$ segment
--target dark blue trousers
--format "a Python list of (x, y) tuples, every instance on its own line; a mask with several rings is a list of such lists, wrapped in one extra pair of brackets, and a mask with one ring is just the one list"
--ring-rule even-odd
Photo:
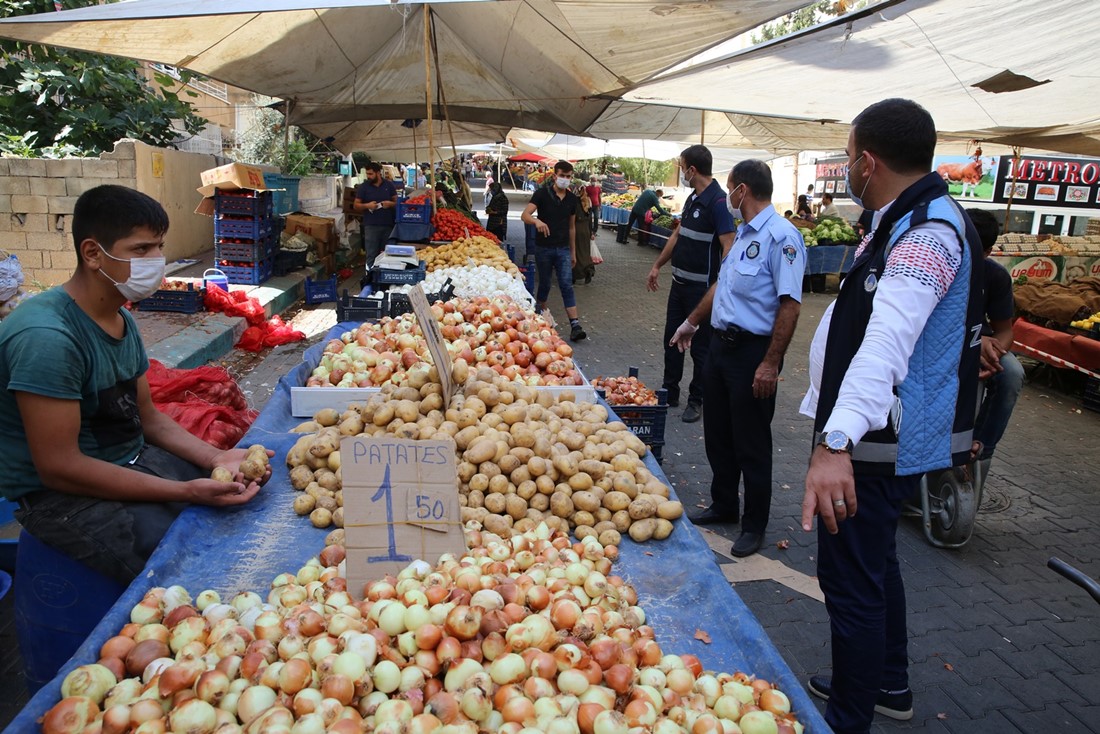
[[(666, 310), (666, 321), (663, 339), (664, 351), (664, 370), (662, 385), (666, 390), (669, 403), (678, 403), (680, 395), (680, 384), (683, 377), (686, 354), (669, 343), (676, 330), (699, 304), (709, 287), (707, 283), (681, 282), (674, 278), (670, 286)], [(694, 335), (690, 349), (693, 365), (693, 370), (688, 392), (688, 402), (697, 405), (703, 404), (704, 388), (703, 368), (706, 361), (710, 346), (712, 328), (709, 321), (703, 321)]]
[(879, 690), (903, 690), (908, 688), (908, 667), (905, 593), (896, 552), (896, 531), (903, 501), (917, 492), (920, 476), (888, 477), (855, 474), (858, 507), (856, 516), (840, 523), (837, 535), (831, 535), (818, 523), (818, 574), (831, 624), (832, 666), (832, 691), (824, 718), (836, 734), (868, 733), (873, 717)]

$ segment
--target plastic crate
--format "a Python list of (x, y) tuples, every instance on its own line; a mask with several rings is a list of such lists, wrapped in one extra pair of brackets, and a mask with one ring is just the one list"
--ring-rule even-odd
[[(411, 301), (407, 294), (396, 292), (388, 292), (389, 301), (388, 310), (388, 315), (392, 318), (397, 318), (404, 314), (412, 312), (412, 308)], [(430, 305), (438, 301), (446, 301), (451, 299), (454, 295), (454, 286), (448, 278), (443, 287), (439, 292), (425, 294), (427, 300)]]
[(304, 299), (306, 303), (311, 305), (331, 301), (338, 301), (337, 289), (338, 281), (337, 275), (330, 278), (323, 280), (314, 280), (308, 277), (305, 282), (305, 292)]
[(286, 176), (275, 173), (263, 173), (264, 184), (270, 189), (273, 196), (273, 210), (276, 215), (284, 215), (292, 213), (298, 209), (300, 177), (296, 176)]
[(535, 295), (536, 281), (536, 261), (534, 255), (527, 255), (525, 259), (523, 267), (521, 269), (526, 289), (531, 295)]
[[(665, 431), (668, 408), (667, 399), (667, 390), (662, 388), (656, 391), (658, 404), (653, 406), (627, 405), (615, 405), (609, 406), (624, 424), (648, 446), (653, 449), (663, 446), (665, 442)], [(629, 367), (628, 376), (637, 378), (639, 371), (638, 367)], [(597, 389), (599, 396), (606, 401), (603, 389)], [(653, 450), (655, 456), (660, 462), (660, 451)]]
[(300, 251), (280, 250), (276, 252), (273, 269), (275, 276), (281, 276), (293, 271), (306, 267), (307, 261), (308, 251)]
[(245, 239), (255, 241), (266, 239), (274, 230), (275, 222), (273, 218), (248, 218), (223, 216), (215, 219), (214, 226), (215, 238), (219, 240), (224, 239)]
[(194, 314), (204, 309), (204, 288), (196, 288), (194, 284), (188, 283), (188, 290), (159, 290), (147, 298), (135, 304), (139, 310), (148, 311), (175, 312), (189, 314)]
[(218, 262), (217, 268), (224, 273), (231, 284), (252, 285), (260, 285), (272, 276), (274, 258), (270, 257), (255, 263), (239, 262)]
[(337, 323), (352, 322), (378, 321), (385, 316), (388, 310), (388, 294), (383, 294), (381, 299), (351, 296), (346, 288), (337, 302)]
[(396, 270), (392, 269), (376, 268), (371, 268), (371, 279), (373, 284), (392, 285), (410, 285), (423, 281), (426, 277), (426, 263), (420, 261), (418, 268), (414, 269)]
[(277, 248), (277, 239), (270, 235), (265, 238), (256, 242), (240, 241), (216, 241), (215, 246), (215, 259), (246, 262), (256, 262), (273, 257)]
[(519, 264), (516, 259), (516, 250), (514, 246), (509, 244), (504, 244), (506, 253), (510, 261), (515, 264)]
[(400, 223), (411, 223), (428, 224), (431, 220), (431, 208), (430, 204), (409, 204), (399, 199), (397, 207), (396, 221)]
[(272, 192), (241, 189), (230, 191), (217, 190), (215, 196), (215, 214), (219, 216), (223, 215), (252, 217), (259, 218), (271, 218), (274, 214)]

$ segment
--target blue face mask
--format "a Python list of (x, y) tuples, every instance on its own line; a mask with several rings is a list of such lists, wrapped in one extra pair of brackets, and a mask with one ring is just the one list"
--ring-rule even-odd
[(864, 154), (861, 154), (853, 164), (849, 166), (845, 174), (846, 188), (850, 198), (854, 204), (861, 208), (865, 208), (863, 202), (863, 198), (870, 180), (870, 174), (860, 194), (856, 195), (852, 186), (850, 175), (851, 171), (858, 162), (864, 158)]

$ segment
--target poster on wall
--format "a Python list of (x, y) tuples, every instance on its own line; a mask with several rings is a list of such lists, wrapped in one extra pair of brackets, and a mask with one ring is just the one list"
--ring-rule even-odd
[(845, 178), (847, 171), (847, 156), (840, 156), (815, 159), (815, 194), (828, 193), (833, 194), (835, 199), (848, 199), (847, 188)]
[(1093, 209), (1100, 203), (1100, 159), (1050, 156), (1022, 155), (1016, 160), (1006, 156), (1001, 158), (998, 168), (997, 183), (993, 200), (998, 203), (1007, 203), (1011, 191), (1013, 204)]
[(961, 201), (994, 201), (996, 181), (1000, 163), (1000, 156), (983, 156), (979, 147), (971, 156), (936, 156), (933, 161), (933, 170), (947, 182), (949, 194)]

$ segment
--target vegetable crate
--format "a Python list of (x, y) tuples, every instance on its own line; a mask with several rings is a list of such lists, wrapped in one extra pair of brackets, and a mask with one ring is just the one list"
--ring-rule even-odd
[(135, 304), (141, 311), (177, 312), (187, 314), (194, 314), (204, 309), (204, 289), (200, 287), (196, 288), (193, 283), (188, 283), (188, 290), (175, 290), (163, 289)]
[[(659, 404), (653, 406), (631, 405), (607, 405), (625, 425), (648, 446), (659, 463), (663, 460), (662, 451), (665, 440), (665, 433), (668, 408), (666, 388), (655, 390)], [(638, 367), (629, 367), (628, 376), (638, 378), (639, 371)], [(603, 389), (597, 389), (598, 396), (606, 402)]]
[(381, 298), (372, 298), (353, 296), (352, 297), (346, 288), (337, 302), (337, 323), (352, 322), (379, 321), (388, 311), (387, 294), (383, 293)]
[(226, 275), (229, 283), (245, 285), (258, 285), (268, 280), (272, 274), (274, 257), (269, 257), (254, 263), (244, 262), (224, 262), (218, 261), (217, 267)]
[(274, 218), (261, 218), (220, 216), (214, 220), (215, 239), (243, 239), (258, 241), (265, 239), (274, 232)]
[(536, 262), (533, 255), (528, 255), (525, 259), (523, 266), (520, 270), (523, 274), (524, 284), (527, 290), (532, 296), (535, 294), (536, 282)]
[[(412, 312), (412, 308), (411, 301), (407, 294), (396, 292), (388, 292), (389, 299), (388, 314), (391, 318), (397, 318), (404, 314)], [(449, 278), (441, 290), (435, 293), (426, 293), (425, 296), (429, 304), (433, 304), (437, 301), (446, 301), (451, 299), (454, 295), (455, 289)]]
[(223, 215), (248, 217), (268, 219), (274, 215), (272, 191), (257, 191), (244, 189), (230, 191), (217, 189), (215, 197), (215, 214), (219, 216)]
[(300, 177), (296, 176), (286, 176), (275, 173), (263, 173), (264, 184), (270, 189), (273, 196), (273, 209), (275, 214), (280, 215), (290, 214), (298, 208)]
[(428, 224), (431, 220), (431, 205), (427, 203), (423, 204), (409, 204), (402, 200), (398, 200), (396, 219), (400, 223), (409, 223)]
[(215, 244), (215, 259), (254, 263), (273, 257), (277, 248), (277, 238), (269, 234), (266, 238), (256, 241), (242, 241), (236, 238), (218, 240)]
[(426, 265), (425, 261), (420, 261), (417, 269), (393, 270), (395, 269), (371, 268), (371, 279), (373, 284), (388, 285), (411, 285), (423, 281), (426, 277)]
[(317, 280), (307, 277), (304, 285), (305, 289), (304, 299), (306, 303), (311, 305), (331, 301), (338, 301), (337, 287), (338, 283), (338, 276), (333, 275), (331, 278), (323, 280)]
[(274, 265), (273, 269), (276, 276), (281, 276), (293, 271), (306, 267), (307, 261), (308, 251), (304, 250), (300, 251), (282, 250), (278, 250), (275, 255)]

